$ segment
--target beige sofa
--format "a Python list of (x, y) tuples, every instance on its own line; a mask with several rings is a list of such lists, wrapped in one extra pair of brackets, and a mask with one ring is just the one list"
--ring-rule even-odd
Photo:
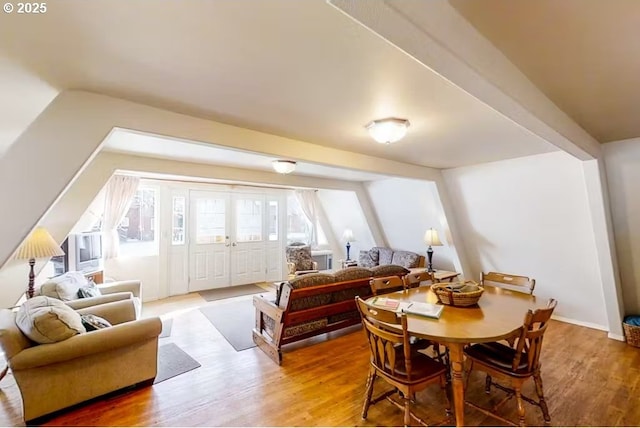
[(158, 339), (162, 326), (159, 318), (136, 320), (136, 310), (132, 298), (78, 309), (79, 314), (93, 314), (108, 320), (114, 326), (76, 335), (60, 342), (45, 344), (37, 344), (28, 339), (16, 325), (16, 312), (6, 309), (0, 310), (0, 343), (9, 367), (12, 371), (22, 397), (24, 421), (28, 421), (53, 412), (125, 387), (154, 379), (157, 372), (157, 359)]

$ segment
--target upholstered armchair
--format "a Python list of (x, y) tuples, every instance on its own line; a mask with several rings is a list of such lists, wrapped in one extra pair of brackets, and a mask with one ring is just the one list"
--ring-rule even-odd
[[(80, 309), (76, 313), (96, 315), (109, 322), (112, 326), (88, 332), (83, 332), (53, 343), (38, 344), (27, 337), (18, 325), (17, 314), (14, 310), (0, 309), (0, 345), (20, 391), (22, 399), (24, 421), (30, 421), (53, 412), (129, 386), (154, 380), (157, 372), (157, 361), (158, 339), (162, 326), (159, 317), (136, 320), (136, 311), (132, 298)], [(47, 337), (61, 332), (58, 328), (47, 331)], [(37, 331), (43, 332), (41, 323)]]
[(289, 274), (293, 275), (299, 272), (305, 271), (305, 273), (309, 273), (309, 271), (313, 271), (317, 272), (317, 263), (312, 258), (310, 246), (306, 244), (297, 242), (291, 244), (286, 247), (286, 257), (289, 273)]

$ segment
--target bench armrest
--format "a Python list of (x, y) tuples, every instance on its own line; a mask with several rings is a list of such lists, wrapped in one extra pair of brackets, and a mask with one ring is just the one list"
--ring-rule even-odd
[(77, 335), (57, 343), (37, 345), (26, 349), (15, 355), (9, 362), (12, 370), (23, 370), (50, 365), (67, 361), (98, 353), (102, 353), (152, 339), (157, 338), (163, 328), (159, 317), (133, 321), (94, 331)]
[(253, 296), (253, 302), (254, 306), (257, 310), (263, 314), (279, 323), (282, 321), (284, 310), (278, 307), (270, 300), (261, 295)]

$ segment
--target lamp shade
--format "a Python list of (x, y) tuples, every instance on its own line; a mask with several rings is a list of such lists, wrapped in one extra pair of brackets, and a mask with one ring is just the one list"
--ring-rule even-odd
[(424, 238), (424, 242), (429, 246), (441, 246), (443, 245), (438, 236), (437, 230), (430, 228), (425, 233)]
[(291, 173), (295, 170), (296, 166), (296, 162), (295, 161), (287, 160), (275, 160), (271, 163), (275, 171), (282, 174), (287, 174)]
[(355, 241), (354, 235), (352, 230), (350, 229), (345, 229), (342, 236), (343, 240), (344, 241), (348, 242), (351, 241)]
[(16, 259), (34, 259), (66, 255), (59, 244), (54, 240), (45, 228), (41, 227), (37, 227), (21, 245), (14, 257)]
[(388, 118), (384, 119), (374, 120), (365, 126), (374, 140), (379, 143), (388, 144), (396, 142), (403, 138), (406, 134), (407, 130), (410, 125), (409, 121), (405, 119), (393, 118)]

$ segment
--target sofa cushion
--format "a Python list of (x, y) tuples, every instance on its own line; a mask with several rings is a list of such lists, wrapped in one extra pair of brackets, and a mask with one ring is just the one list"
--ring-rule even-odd
[(309, 274), (298, 276), (290, 280), (289, 283), (293, 289), (304, 288), (314, 286), (330, 284), (336, 282), (335, 276), (331, 274), (321, 273), (313, 273)]
[(369, 250), (369, 255), (374, 264), (375, 265), (379, 264), (379, 248), (381, 247), (374, 247)]
[(377, 247), (379, 255), (378, 263), (379, 265), (383, 265), (392, 264), (393, 252), (394, 251), (390, 248), (381, 247)]
[(286, 249), (286, 253), (287, 261), (294, 264), (294, 271), (312, 270), (314, 266), (314, 261), (311, 254), (311, 249), (309, 245), (289, 245)]
[(89, 285), (87, 279), (82, 272), (68, 272), (50, 279), (40, 287), (40, 295), (46, 296), (65, 301), (74, 300), (78, 298), (78, 292), (80, 288)]
[(326, 327), (328, 323), (327, 317), (319, 320), (310, 321), (299, 324), (292, 326), (286, 327), (283, 332), (283, 337), (288, 337), (295, 336), (303, 334)]
[(373, 273), (373, 277), (394, 276), (404, 276), (410, 272), (410, 270), (403, 267), (399, 265), (388, 264), (386, 265), (382, 265), (371, 268), (371, 270)]
[(23, 334), (33, 341), (41, 344), (58, 342), (69, 338), (77, 334), (86, 332), (79, 314), (59, 300), (45, 296), (37, 296), (26, 301), (20, 307), (16, 315), (16, 324)]
[(340, 282), (358, 279), (369, 278), (373, 276), (372, 270), (368, 268), (364, 267), (349, 267), (338, 271), (334, 273), (335, 282)]
[(377, 265), (377, 261), (373, 261), (375, 260), (371, 257), (371, 250), (369, 251), (360, 251), (358, 261), (358, 265), (362, 267), (372, 267)]
[(394, 251), (391, 264), (403, 266), (407, 268), (413, 268), (418, 267), (419, 262), (420, 258), (420, 255), (414, 252), (406, 251)]

